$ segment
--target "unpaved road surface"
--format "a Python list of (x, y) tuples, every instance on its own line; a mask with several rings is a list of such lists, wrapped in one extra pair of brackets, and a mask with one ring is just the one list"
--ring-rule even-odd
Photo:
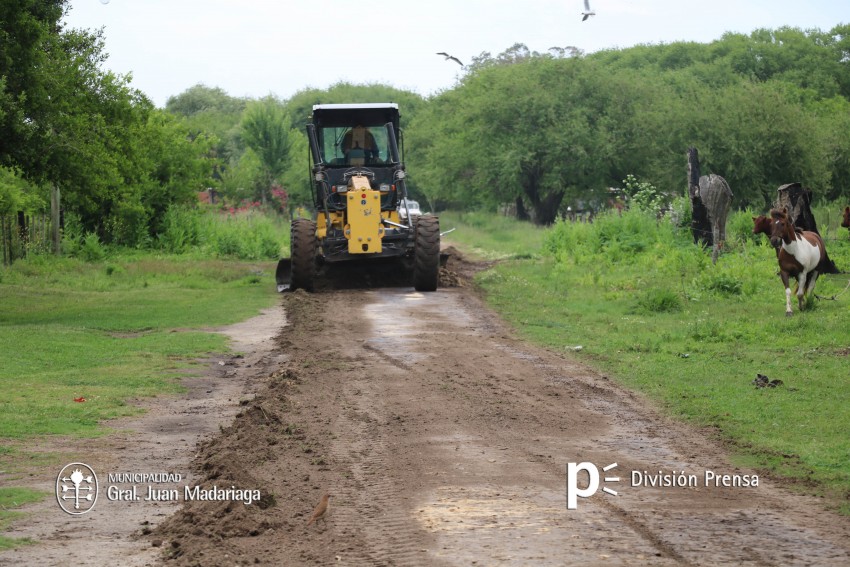
[[(294, 293), (281, 297), (288, 324), (275, 339), (274, 348), (247, 365), (237, 360), (235, 378), (253, 376), (243, 395), (229, 406), (238, 414), (216, 434), (199, 435), (200, 445), (184, 454), (192, 483), (260, 492), (262, 500), (245, 506), (240, 500), (179, 502), (166, 508), (111, 502), (90, 514), (102, 519), (121, 507), (141, 510), (124, 535), (111, 533), (120, 546), (99, 545), (102, 550), (65, 564), (46, 552), (62, 533), (42, 534), (45, 543), (0, 555), (0, 561), (26, 557), (26, 564), (312, 565), (850, 565), (850, 520), (825, 511), (821, 502), (793, 494), (761, 477), (757, 487), (704, 486), (705, 471), (742, 478), (755, 472), (734, 468), (708, 433), (662, 419), (648, 404), (572, 358), (519, 342), (467, 287), (448, 287), (425, 295), (406, 288), (327, 291), (319, 294)], [(602, 481), (599, 490), (568, 510), (566, 492), (568, 462), (598, 465)], [(698, 479), (697, 487), (633, 486), (632, 470), (650, 474), (684, 472)], [(327, 518), (307, 527), (307, 519), (324, 493), (333, 494)], [(174, 466), (147, 460), (147, 469), (181, 471)], [(600, 468), (617, 463), (608, 473)]]

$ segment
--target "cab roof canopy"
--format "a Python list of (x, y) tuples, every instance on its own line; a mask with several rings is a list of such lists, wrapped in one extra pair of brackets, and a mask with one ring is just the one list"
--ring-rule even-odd
[(326, 109), (331, 110), (358, 109), (375, 109), (390, 108), (398, 110), (398, 103), (346, 103), (344, 104), (317, 104), (313, 106), (313, 111)]
[(346, 104), (318, 104), (313, 106), (313, 123), (322, 126), (349, 126), (362, 125), (371, 126), (382, 125), (391, 121), (397, 131), (399, 124), (399, 118), (398, 103), (348, 103)]

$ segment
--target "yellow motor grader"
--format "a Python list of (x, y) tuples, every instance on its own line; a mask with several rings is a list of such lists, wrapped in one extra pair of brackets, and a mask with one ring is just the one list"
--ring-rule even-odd
[(405, 209), (409, 201), (405, 181), (405, 168), (399, 153), (399, 111), (396, 103), (370, 103), (366, 104), (323, 104), (313, 106), (311, 121), (306, 127), (310, 148), (313, 201), (317, 211), (315, 219), (297, 218), (292, 220), (290, 257), (279, 261), (276, 276), (279, 291), (302, 289), (313, 292), (318, 277), (326, 267), (339, 263), (356, 262), (392, 263), (393, 269), (410, 276), (411, 284), (419, 291), (433, 291), (437, 288), (440, 263), (440, 233), (438, 216), (419, 215)]

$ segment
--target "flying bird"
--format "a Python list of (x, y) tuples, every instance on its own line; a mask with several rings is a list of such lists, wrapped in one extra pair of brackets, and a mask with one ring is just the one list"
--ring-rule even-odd
[(584, 0), (584, 6), (585, 10), (582, 13), (583, 16), (582, 21), (586, 21), (590, 16), (594, 16), (595, 12), (591, 10), (590, 6), (589, 5), (589, 0)]
[(464, 66), (464, 64), (457, 58), (444, 52), (439, 52), (438, 55), (441, 55), (445, 57), (445, 60), (450, 60), (455, 62), (462, 66)]

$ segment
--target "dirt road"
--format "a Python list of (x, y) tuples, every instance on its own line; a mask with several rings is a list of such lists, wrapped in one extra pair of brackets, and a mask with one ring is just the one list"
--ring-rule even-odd
[[(707, 433), (662, 419), (648, 404), (570, 358), (519, 342), (468, 288), (454, 287), (423, 295), (408, 288), (292, 293), (282, 299), (289, 324), (276, 339), (277, 355), (252, 364), (252, 372), (262, 374), (231, 424), (201, 444), (192, 463), (193, 476), (202, 488), (227, 488), (244, 495), (256, 490), (263, 497), (247, 506), (237, 499), (185, 502), (167, 520), (151, 520), (152, 530), (132, 528), (139, 558), (169, 565), (603, 565), (846, 565), (850, 560), (850, 520), (825, 512), (817, 501), (792, 494), (760, 477), (757, 486), (721, 486), (726, 481), (753, 484), (755, 472), (733, 468)], [(580, 463), (599, 472), (599, 489), (567, 509), (567, 463)], [(307, 526), (307, 519), (325, 491), (333, 494), (326, 520)], [(592, 472), (579, 473), (576, 488), (586, 489)], [(695, 487), (662, 486), (681, 481), (688, 485), (693, 477)], [(705, 474), (728, 475), (707, 483)], [(133, 563), (133, 554), (126, 550), (122, 562)]]

